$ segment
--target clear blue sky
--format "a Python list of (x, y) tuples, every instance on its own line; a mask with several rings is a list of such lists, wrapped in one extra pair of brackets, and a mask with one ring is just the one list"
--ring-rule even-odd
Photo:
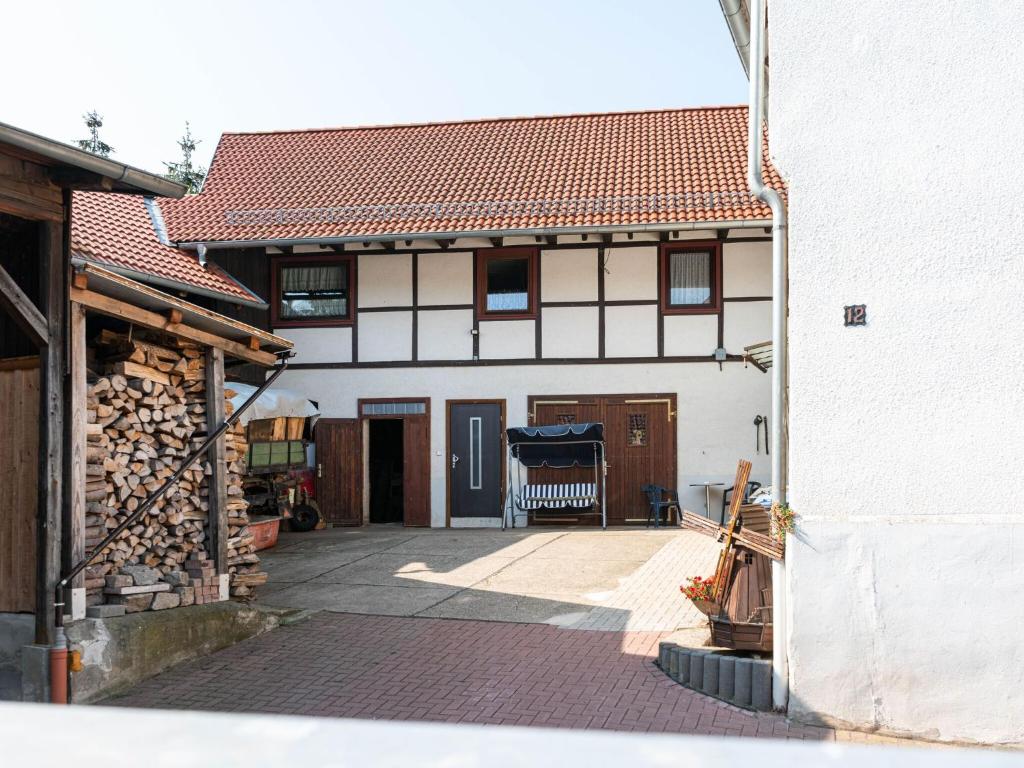
[(198, 159), (206, 164), (222, 132), (743, 103), (747, 84), (717, 0), (541, 1), (490, 2), (378, 0), (374, 2), (315, 2), (308, 0), (229, 2), (47, 2), (14, 3), (4, 10), (6, 34), (1, 51), (0, 120), (67, 142), (85, 136), (80, 115), (94, 108), (106, 119), (101, 137), (115, 148), (116, 159), (162, 173), (162, 161), (177, 159), (176, 141), (187, 119), (202, 142)]

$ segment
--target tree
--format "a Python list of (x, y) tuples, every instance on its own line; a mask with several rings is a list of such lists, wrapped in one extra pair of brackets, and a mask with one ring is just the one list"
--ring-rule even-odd
[(188, 194), (194, 194), (200, 192), (206, 176), (207, 169), (201, 166), (193, 166), (192, 156), (201, 141), (197, 140), (192, 136), (189, 124), (186, 120), (186, 129), (184, 134), (177, 143), (182, 153), (182, 161), (175, 163), (164, 162), (167, 170), (165, 177), (183, 184), (186, 188)]
[(81, 139), (76, 142), (81, 149), (102, 157), (107, 157), (114, 151), (112, 147), (104, 142), (99, 137), (99, 130), (103, 125), (103, 117), (94, 110), (82, 116), (90, 133), (90, 137), (86, 139)]

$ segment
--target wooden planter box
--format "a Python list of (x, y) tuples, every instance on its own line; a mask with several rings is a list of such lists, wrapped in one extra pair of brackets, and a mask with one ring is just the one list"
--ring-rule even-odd
[(692, 600), (693, 605), (702, 613), (707, 616), (717, 615), (720, 611), (720, 605), (714, 601), (698, 600)]
[(248, 527), (254, 538), (253, 545), (256, 551), (272, 548), (276, 545), (278, 537), (281, 517), (257, 518), (253, 517), (250, 521)]

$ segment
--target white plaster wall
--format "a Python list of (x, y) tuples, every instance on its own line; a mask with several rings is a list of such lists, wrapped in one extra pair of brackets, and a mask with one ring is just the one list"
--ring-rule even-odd
[(586, 301), (596, 301), (598, 297), (598, 284), (597, 249), (564, 249), (551, 251), (547, 250), (541, 251), (541, 298), (543, 302)]
[(359, 326), (358, 338), (359, 356), (360, 362), (411, 360), (412, 311), (396, 311), (395, 312), (359, 313), (357, 321)]
[(357, 300), (359, 308), (366, 307), (410, 306), (412, 302), (412, 255), (407, 253), (395, 254), (371, 254), (358, 257), (358, 283)]
[(599, 349), (599, 311), (597, 307), (574, 307), (568, 308), (553, 307), (542, 309), (542, 353), (544, 358), (566, 358), (597, 357)]
[(469, 252), (433, 252), (418, 254), (418, 301), (420, 305), (455, 304), (470, 304), (474, 302), (473, 273), (473, 254)]
[[(799, 533), (789, 546), (791, 714), (943, 739), (1024, 742), (1024, 510), (1015, 502), (1017, 469), (1024, 463), (1024, 325), (1018, 319), (1024, 275), (1024, 218), (1020, 214), (1020, 172), (1024, 165), (1024, 96), (1019, 75), (1024, 69), (1024, 14), (1008, 4), (907, 0), (897, 12), (881, 0), (830, 5), (827, 15), (814, 3), (772, 0), (770, 18), (772, 155), (790, 183), (791, 496)], [(868, 326), (843, 328), (843, 305), (866, 303)]]
[[(444, 526), (446, 499), (445, 399), (506, 398), (508, 426), (527, 424), (527, 395), (592, 394), (675, 393), (678, 399), (677, 428), (678, 489), (683, 506), (696, 511), (704, 508), (704, 489), (688, 487), (690, 483), (710, 481), (731, 484), (739, 457), (753, 460), (753, 478), (766, 483), (769, 470), (768, 457), (754, 452), (753, 415), (768, 412), (770, 389), (768, 376), (736, 363), (727, 363), (721, 371), (715, 363), (586, 364), (582, 365), (511, 365), (468, 367), (423, 367), (398, 375), (391, 369), (296, 370), (283, 373), (282, 384), (320, 402), (324, 417), (356, 417), (358, 398), (383, 397), (431, 397), (431, 484), (432, 526)], [(711, 501), (716, 517), (721, 504), (721, 489), (714, 489)]]
[(667, 315), (663, 317), (664, 329), (664, 353), (669, 356), (712, 356), (718, 345), (718, 315)]
[(495, 321), (480, 321), (479, 326), (480, 337), (479, 350), (480, 359), (509, 359), (534, 357), (536, 344), (534, 320), (499, 320)]
[(724, 306), (723, 339), (725, 349), (732, 354), (743, 354), (746, 346), (771, 340), (771, 309), (772, 305), (770, 301), (760, 301), (756, 302), (726, 302)]
[(290, 340), (294, 343), (295, 356), (289, 361), (293, 363), (315, 363), (352, 362), (352, 327), (335, 327), (333, 328), (292, 328), (274, 329), (273, 333)]
[(431, 310), (418, 312), (418, 358), (425, 361), (440, 360), (472, 359), (473, 347), (473, 337), (471, 333), (473, 326), (473, 310)]
[(771, 280), (772, 256), (771, 242), (736, 243), (726, 242), (722, 248), (723, 272), (723, 297), (772, 296)]
[(605, 300), (609, 301), (622, 300), (645, 300), (657, 298), (657, 245), (611, 248), (606, 250)]
[(657, 341), (658, 307), (654, 305), (642, 305), (638, 306), (617, 306), (605, 307), (605, 352), (607, 357), (652, 357), (657, 355)]

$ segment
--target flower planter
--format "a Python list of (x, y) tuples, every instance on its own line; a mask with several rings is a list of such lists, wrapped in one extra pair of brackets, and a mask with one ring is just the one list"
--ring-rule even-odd
[(702, 613), (707, 616), (717, 615), (720, 610), (719, 604), (713, 601), (703, 600), (692, 600), (693, 605)]

